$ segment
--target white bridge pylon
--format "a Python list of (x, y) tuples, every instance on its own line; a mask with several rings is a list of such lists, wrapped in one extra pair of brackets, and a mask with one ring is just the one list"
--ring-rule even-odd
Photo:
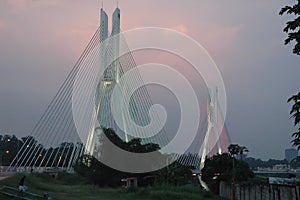
[[(127, 142), (134, 138), (128, 134), (129, 129), (135, 133), (133, 134), (141, 138), (142, 143), (155, 143), (162, 147), (169, 143), (170, 139), (164, 128), (154, 136), (147, 137), (147, 133), (143, 133), (130, 128), (129, 125), (132, 120), (137, 124), (144, 127), (150, 123), (149, 110), (153, 104), (146, 87), (142, 87), (135, 91), (128, 103), (129, 107), (124, 109), (129, 109), (130, 116), (121, 113), (122, 123), (118, 125), (115, 121), (111, 109), (111, 97), (114, 88), (119, 81), (126, 72), (137, 67), (134, 59), (131, 53), (119, 56), (120, 50), (128, 49), (125, 39), (121, 36), (109, 43), (104, 50), (97, 49), (107, 38), (120, 34), (120, 9), (116, 8), (112, 16), (112, 30), (110, 35), (108, 29), (108, 17), (103, 8), (100, 11), (100, 25), (87, 46), (55, 96), (32, 131), (30, 136), (23, 138), (23, 144), (7, 170), (27, 171), (33, 169), (37, 171), (44, 171), (50, 168), (59, 168), (67, 171), (71, 171), (78, 158), (84, 154), (89, 154), (97, 158), (101, 158), (101, 150), (103, 139), (103, 127), (113, 129), (120, 138)], [(203, 149), (197, 149), (192, 152), (193, 156), (175, 155), (182, 164), (196, 166), (198, 169), (203, 167), (205, 157), (210, 153), (215, 145), (211, 142), (217, 140), (218, 152), (220, 153), (222, 149), (222, 143), (218, 136), (223, 132), (219, 128), (219, 116), (217, 90), (210, 91), (209, 102), (207, 106), (207, 125), (204, 140)], [(122, 90), (117, 95), (120, 99), (131, 92), (126, 84), (131, 84), (142, 83), (143, 81), (139, 73), (136, 73), (134, 79), (122, 86)], [(96, 86), (91, 85), (91, 80), (87, 77), (97, 77), (95, 70), (91, 70), (91, 66), (97, 66), (106, 70), (100, 78)], [(79, 116), (79, 121), (83, 124), (74, 124), (74, 114), (73, 99), (74, 95), (83, 96), (78, 101), (78, 105), (75, 109), (83, 114)], [(92, 94), (94, 101), (85, 98), (89, 87), (96, 87)], [(83, 140), (79, 132), (84, 132), (86, 136)], [(74, 92), (74, 85), (76, 85), (78, 80), (80, 83)], [(110, 64), (106, 62), (112, 58), (114, 62)], [(94, 114), (90, 116), (88, 109)], [(159, 127), (161, 124), (153, 124)]]

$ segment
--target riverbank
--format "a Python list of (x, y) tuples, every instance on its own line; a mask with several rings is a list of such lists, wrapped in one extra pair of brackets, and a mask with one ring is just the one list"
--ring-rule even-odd
[[(184, 199), (195, 200), (203, 199), (212, 200), (217, 200), (221, 198), (215, 196), (208, 192), (204, 191), (197, 187), (193, 186), (184, 186), (180, 187), (168, 186), (158, 186), (143, 188), (138, 188), (133, 190), (129, 190), (124, 188), (102, 188), (92, 185), (84, 178), (74, 174), (59, 174), (57, 178), (53, 178), (48, 174), (26, 174), (27, 178), (24, 184), (28, 187), (28, 191), (40, 195), (47, 193), (55, 200), (68, 200), (95, 199), (108, 200), (161, 200), (186, 200)], [(17, 188), (18, 183), (23, 174), (17, 174), (0, 181), (0, 187), (5, 185)], [(5, 199), (5, 196), (0, 197), (0, 199)]]

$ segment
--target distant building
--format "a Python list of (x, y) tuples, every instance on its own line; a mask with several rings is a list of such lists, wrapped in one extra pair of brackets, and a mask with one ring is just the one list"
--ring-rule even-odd
[(297, 150), (293, 148), (289, 148), (291, 149), (286, 149), (285, 152), (285, 159), (289, 162), (291, 162), (294, 158), (298, 157), (298, 150)]
[(278, 164), (274, 165), (271, 171), (275, 171), (280, 172), (289, 171), (289, 165), (287, 164)]

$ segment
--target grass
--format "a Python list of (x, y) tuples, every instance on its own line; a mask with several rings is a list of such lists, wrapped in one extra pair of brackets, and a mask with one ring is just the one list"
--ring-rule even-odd
[[(26, 174), (27, 177), (25, 181), (25, 185), (28, 186), (28, 191), (41, 195), (48, 193), (55, 200), (79, 200), (83, 199), (88, 200), (94, 200), (98, 199), (105, 200), (187, 200), (185, 199), (194, 200), (206, 199), (211, 200), (220, 200), (220, 198), (215, 196), (208, 192), (202, 191), (199, 187), (187, 186), (178, 187), (168, 186), (160, 186), (132, 189), (134, 190), (129, 190), (122, 188), (102, 188), (89, 184), (89, 181), (82, 177), (72, 174), (59, 174), (57, 179), (53, 179), (49, 174)], [(17, 174), (0, 182), (0, 187), (4, 185), (12, 186), (17, 188), (18, 182), (24, 174)], [(8, 198), (0, 195), (0, 199), (6, 199)]]

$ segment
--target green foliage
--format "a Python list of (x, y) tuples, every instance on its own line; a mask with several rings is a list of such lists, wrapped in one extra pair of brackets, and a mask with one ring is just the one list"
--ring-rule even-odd
[(287, 6), (283, 7), (279, 13), (280, 15), (287, 14), (291, 15), (295, 15), (297, 17), (293, 20), (289, 21), (286, 23), (286, 27), (282, 30), (288, 34), (288, 36), (285, 40), (285, 46), (293, 41), (297, 42), (296, 43), (293, 49), (293, 53), (297, 55), (300, 55), (300, 0), (298, 0), (296, 4), (292, 6)]
[[(88, 178), (92, 183), (103, 187), (104, 186), (116, 187), (122, 185), (121, 179), (129, 177), (135, 177), (140, 178), (144, 176), (148, 176), (152, 174), (147, 173), (139, 174), (134, 174), (122, 172), (111, 168), (100, 162), (93, 157), (88, 155), (84, 155), (77, 163), (74, 167), (75, 171), (81, 175)], [(103, 131), (106, 136), (108, 140), (124, 150), (137, 153), (143, 153), (155, 151), (159, 150), (159, 145), (151, 143), (147, 144), (141, 144), (141, 140), (139, 138), (135, 138), (129, 141), (128, 143), (119, 138), (117, 134), (111, 129), (103, 128)], [(102, 154), (104, 155), (111, 156), (106, 147), (108, 141), (104, 140), (102, 148)]]
[[(163, 186), (158, 186), (146, 188), (138, 188), (138, 190), (136, 193), (140, 200), (141, 199), (145, 199), (166, 200), (176, 200), (195, 199), (220, 199), (216, 197), (210, 192), (201, 190), (199, 187), (190, 186), (190, 185), (180, 187), (176, 187), (168, 185), (161, 185)], [(142, 192), (139, 191), (142, 190)]]
[[(244, 161), (247, 162), (252, 170), (256, 170), (259, 168), (257, 167), (267, 168), (271, 168), (275, 165), (280, 164), (288, 164), (290, 163), (286, 160), (280, 160), (270, 159), (266, 161), (264, 161), (260, 159), (256, 159), (251, 157), (247, 157)], [(291, 167), (299, 166), (300, 168), (300, 163), (294, 162), (292, 162), (291, 165)]]
[(121, 179), (125, 177), (129, 177), (132, 176), (128, 173), (121, 172), (111, 168), (105, 165), (97, 160), (93, 157), (88, 155), (84, 155), (77, 163), (74, 167), (75, 171), (81, 175), (89, 179), (93, 184), (101, 186), (105, 186), (114, 187), (119, 186), (123, 183), (121, 183)]
[(287, 102), (291, 102), (295, 103), (293, 104), (290, 112), (291, 118), (295, 119), (294, 120), (294, 126), (297, 127), (298, 125), (298, 131), (297, 131), (291, 134), (294, 139), (292, 141), (293, 146), (296, 146), (300, 151), (300, 91), (298, 94), (294, 95), (293, 96), (289, 98)]
[(218, 191), (218, 187), (219, 181), (221, 181), (232, 182), (233, 180), (236, 182), (242, 182), (254, 177), (254, 175), (249, 166), (247, 163), (241, 160), (238, 160), (234, 157), (227, 153), (223, 153), (223, 154), (214, 155), (214, 156), (205, 160), (205, 164), (203, 169), (202, 170), (202, 180), (207, 183), (210, 188), (214, 191), (216, 192)]
[(102, 128), (104, 133), (109, 140), (117, 146), (127, 151), (138, 153), (144, 153), (156, 151), (160, 149), (159, 145), (158, 144), (150, 143), (142, 144), (140, 138), (134, 138), (132, 139), (128, 142), (123, 141), (115, 132), (113, 129), (109, 128)]
[[(71, 156), (72, 153), (75, 146), (73, 143), (64, 142), (55, 148), (51, 147), (47, 149), (37, 142), (37, 141), (34, 137), (30, 136), (23, 137), (19, 139), (14, 135), (0, 135), (0, 165), (8, 166), (8, 165), (12, 164), (12, 166), (20, 166), (24, 159), (29, 159), (25, 156), (31, 155), (35, 155), (37, 149), (39, 149), (39, 156), (35, 162), (31, 162), (27, 163), (32, 167), (36, 167), (34, 166), (39, 164), (36, 163), (40, 163), (43, 168), (48, 162), (42, 162), (43, 158), (49, 158), (48, 166), (55, 166), (62, 167), (64, 162), (58, 163), (58, 159), (55, 159), (56, 155), (61, 155), (62, 160), (68, 160)], [(23, 148), (27, 146), (29, 148)]]
[(290, 113), (292, 118), (294, 118), (294, 124), (295, 126), (300, 123), (300, 91), (298, 94), (294, 95), (288, 99), (288, 103), (289, 102), (293, 101), (294, 103), (291, 109)]
[(249, 152), (249, 150), (244, 146), (240, 146), (237, 144), (230, 144), (228, 147), (228, 152), (229, 152), (231, 156), (235, 156), (236, 157), (238, 155), (240, 155), (240, 158), (243, 159), (243, 155), (245, 152)]
[(181, 185), (191, 181), (192, 176), (192, 172), (191, 170), (195, 168), (191, 166), (185, 166), (176, 161), (171, 164), (153, 173), (158, 177), (157, 183), (160, 184), (179, 185)]
[(228, 146), (228, 150), (231, 155), (234, 156), (238, 154), (243, 154), (244, 152), (248, 152), (249, 150), (244, 146), (240, 146), (237, 144), (231, 144)]
[(10, 136), (11, 135), (0, 135), (0, 165), (8, 166), (14, 158), (16, 155), (19, 149), (23, 144), (24, 143), (20, 140), (14, 135)]
[[(188, 186), (176, 187), (168, 185), (151, 187), (137, 188), (132, 193), (122, 188), (101, 188), (81, 182), (83, 178), (73, 174), (59, 174), (58, 179), (49, 178), (49, 174), (28, 174), (25, 183), (28, 187), (28, 192), (32, 192), (37, 194), (42, 195), (47, 191), (53, 199), (76, 200), (86, 199), (117, 200), (187, 200), (185, 199), (194, 200), (203, 199), (212, 200), (222, 199), (216, 196), (215, 196), (209, 192), (202, 191), (199, 187)], [(17, 187), (17, 183), (24, 174), (17, 174), (5, 180), (0, 180), (0, 187), (3, 185), (8, 185)], [(64, 182), (68, 182), (68, 180), (75, 180), (69, 185), (65, 185)], [(7, 197), (0, 195), (0, 199), (7, 199)]]
[[(191, 171), (192, 167), (184, 166), (177, 162), (174, 162), (162, 169), (149, 173), (142, 173), (136, 174), (121, 172), (111, 168), (100, 162), (93, 157), (88, 155), (84, 155), (77, 163), (74, 168), (76, 172), (83, 176), (88, 178), (94, 184), (101, 186), (107, 186), (114, 187), (122, 185), (121, 179), (130, 177), (134, 177), (138, 178), (138, 185), (153, 185), (154, 183), (159, 184), (182, 185), (192, 181), (189, 180), (192, 178)], [(139, 153), (143, 153), (155, 151), (159, 150), (159, 145), (151, 143), (142, 144), (140, 138), (135, 138), (127, 142), (122, 141), (116, 134), (112, 129), (103, 128), (104, 133), (110, 141), (119, 147), (127, 151)], [(106, 149), (106, 140), (103, 141), (102, 152), (103, 156), (112, 156)], [(146, 176), (150, 179), (145, 179)]]

